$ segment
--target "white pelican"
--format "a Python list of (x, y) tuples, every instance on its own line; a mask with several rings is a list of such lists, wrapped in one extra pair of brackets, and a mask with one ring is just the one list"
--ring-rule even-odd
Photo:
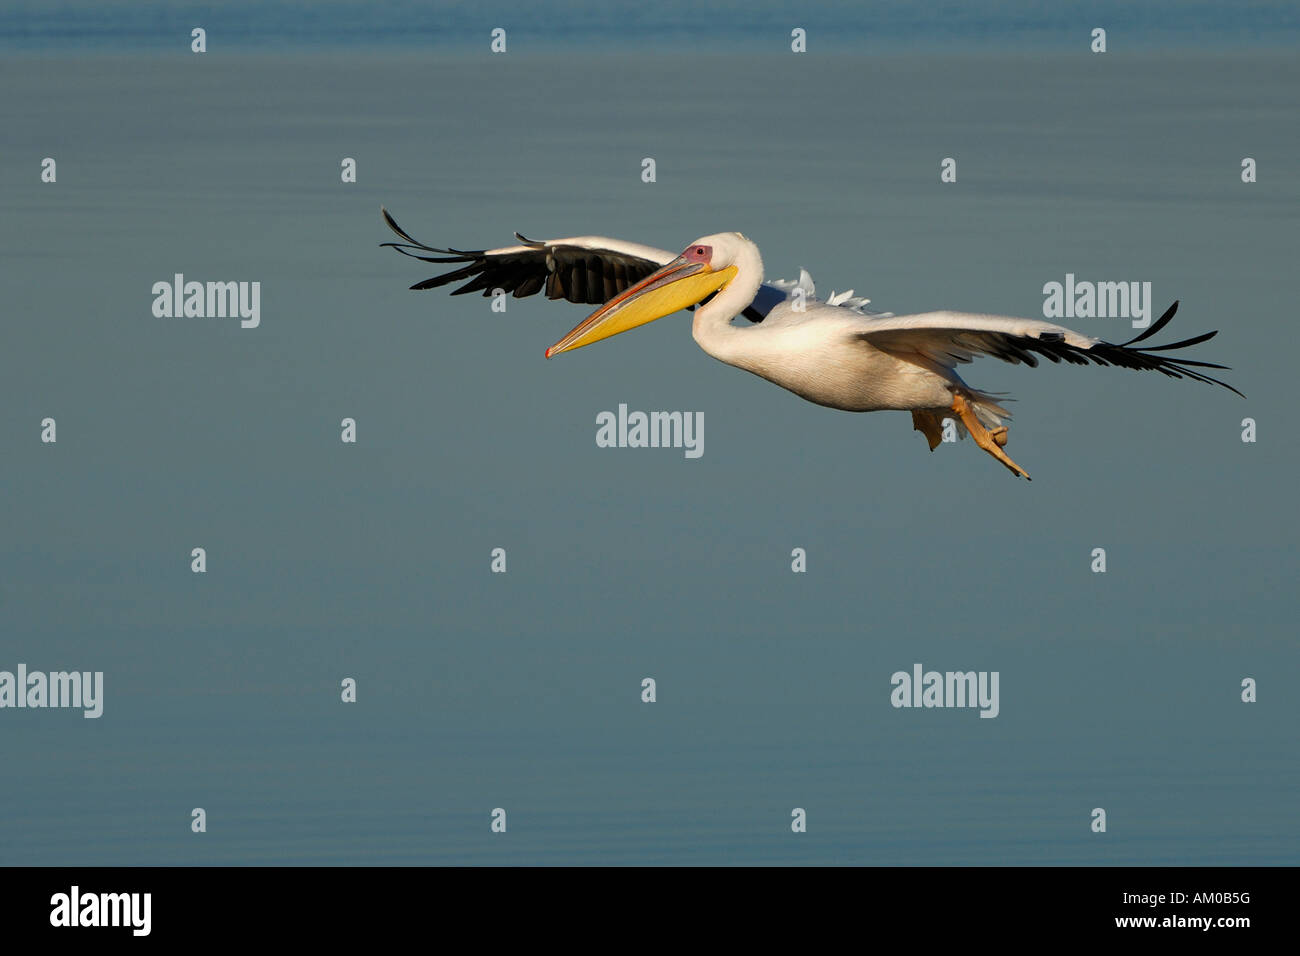
[[(946, 311), (901, 315), (866, 310), (867, 301), (848, 292), (820, 300), (806, 271), (797, 281), (764, 281), (764, 269), (757, 245), (736, 231), (700, 237), (678, 253), (595, 235), (533, 242), (516, 233), (519, 245), (480, 251), (435, 248), (416, 241), (382, 208), (387, 225), (404, 241), (382, 243), (421, 261), (462, 266), (410, 286), (419, 291), (467, 280), (453, 295), (482, 291), (485, 297), (500, 289), (522, 298), (545, 289), (548, 298), (601, 306), (545, 352), (548, 357), (592, 343), (687, 308), (695, 308), (692, 335), (703, 350), (726, 364), (751, 372), (819, 405), (851, 411), (910, 410), (915, 430), (922, 431), (932, 451), (941, 441), (943, 419), (952, 418), (958, 430), (1020, 477), (1030, 475), (1005, 454), (1008, 412), (989, 394), (969, 387), (955, 370), (978, 354), (1036, 367), (1038, 354), (1056, 363), (1112, 365), (1221, 385), (1237, 394), (1237, 390), (1197, 369), (1226, 369), (1220, 365), (1157, 354), (1202, 343), (1217, 334), (1213, 331), (1161, 346), (1133, 347), (1163, 329), (1175, 314), (1177, 302), (1137, 337), (1117, 346), (1042, 320)], [(754, 323), (746, 327), (731, 324), (740, 315)]]

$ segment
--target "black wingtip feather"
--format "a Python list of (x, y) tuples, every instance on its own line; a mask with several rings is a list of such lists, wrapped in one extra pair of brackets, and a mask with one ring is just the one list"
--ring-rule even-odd
[(1179, 300), (1175, 300), (1159, 319), (1136, 337), (1122, 344), (1121, 347), (1129, 347), (1150, 337), (1157, 333), (1171, 321), (1179, 305)]
[(401, 238), (407, 242), (418, 246), (420, 243), (404, 231), (385, 207), (381, 205), (381, 212), (386, 223), (391, 230)]
[(1228, 366), (1193, 359), (1172, 357), (1161, 354), (1201, 344), (1217, 335), (1217, 330), (1158, 346), (1132, 347), (1164, 329), (1176, 313), (1179, 304), (1176, 300), (1157, 321), (1135, 338), (1121, 344), (1100, 341), (1086, 347), (1075, 346), (1068, 343), (1062, 334), (1044, 334), (1036, 336), (992, 336), (980, 346), (984, 353), (1011, 363), (1022, 362), (1033, 366), (1032, 351), (1053, 361), (1064, 361), (1074, 364), (1093, 364), (1138, 370), (1151, 370), (1172, 378), (1187, 379), (1220, 386), (1244, 398), (1244, 394), (1232, 386), (1198, 369), (1230, 370)]
[(1229, 370), (1229, 366), (1184, 358), (1169, 358), (1156, 354), (1195, 346), (1211, 339), (1219, 333), (1217, 329), (1175, 342), (1161, 345), (1136, 348), (1132, 347), (1156, 334), (1169, 324), (1177, 310), (1180, 301), (1175, 300), (1162, 316), (1136, 337), (1120, 345), (1102, 342), (1081, 353), (1100, 364), (1110, 364), (1138, 370), (1153, 370), (1170, 377), (1187, 379), (1220, 386), (1244, 398), (1244, 394), (1229, 384), (1197, 370), (1202, 368)]
[(1166, 351), (1189, 347), (1196, 345), (1213, 338), (1218, 334), (1218, 330), (1214, 330), (1178, 342), (1157, 346), (1147, 347), (1142, 351), (1153, 352)]

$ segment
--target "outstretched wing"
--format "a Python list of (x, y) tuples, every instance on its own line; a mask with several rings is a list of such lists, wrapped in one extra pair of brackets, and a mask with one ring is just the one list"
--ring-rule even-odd
[(1153, 370), (1167, 376), (1215, 384), (1241, 395), (1238, 390), (1199, 369), (1227, 369), (1227, 366), (1158, 354), (1197, 345), (1217, 335), (1215, 330), (1180, 341), (1157, 346), (1133, 347), (1164, 329), (1179, 307), (1177, 301), (1155, 322), (1135, 338), (1119, 345), (1091, 338), (1061, 326), (1037, 320), (953, 312), (939, 312), (871, 319), (859, 327), (855, 334), (874, 347), (908, 361), (951, 368), (982, 354), (1015, 364), (1037, 366), (1040, 355), (1055, 363), (1110, 365), (1137, 370)]
[(488, 298), (499, 288), (519, 299), (544, 290), (547, 297), (583, 304), (602, 304), (675, 258), (675, 253), (597, 235), (540, 241), (529, 240), (516, 233), (520, 245), (495, 249), (471, 251), (433, 247), (417, 241), (401, 228), (385, 208), (381, 210), (386, 223), (404, 241), (382, 243), (420, 261), (461, 266), (410, 286), (414, 290), (424, 290), (461, 282), (465, 283), (452, 291), (453, 296), (481, 291)]

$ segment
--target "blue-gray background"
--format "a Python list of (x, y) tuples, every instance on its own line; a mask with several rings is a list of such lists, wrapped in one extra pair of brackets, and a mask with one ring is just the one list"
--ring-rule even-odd
[[(667, 3), (620, 15), (599, 4), (19, 4), (0, 10), (0, 166), (5, 315), (0, 364), (0, 668), (104, 670), (106, 711), (0, 711), (0, 863), (1295, 863), (1298, 854), (1293, 331), (1300, 97), (1295, 6), (1182, 4), (836, 5)], [(1229, 379), (1250, 396), (1113, 369), (974, 365), (967, 380), (1017, 397), (1010, 449), (1036, 480), (1019, 483), (968, 442), (929, 453), (905, 414), (852, 415), (818, 408), (700, 353), (682, 315), (548, 363), (541, 352), (584, 314), (580, 307), (526, 299), (495, 315), (482, 298), (406, 291), (433, 270), (382, 249), (381, 201), (419, 238), (474, 248), (528, 235), (603, 232), (673, 248), (707, 232), (740, 229), (760, 243), (771, 275), (809, 267), (822, 290), (854, 287), (883, 308), (1041, 314), (1043, 283), (1079, 278), (1152, 281), (1156, 310), (1182, 299), (1172, 335), (1222, 330), (1197, 356), (1233, 365)], [(912, 666), (1001, 671), (1001, 716), (891, 708), (889, 676)], [(150, 286), (178, 271), (195, 280), (261, 280), (263, 323), (152, 317)], [(595, 414), (619, 406), (704, 412), (705, 454), (595, 447)], [(1121, 319), (1077, 319), (1078, 330), (1119, 340), (1133, 333)], [(1091, 27), (1107, 27), (1111, 53), (1087, 53)], [(191, 26), (208, 29), (208, 54), (188, 53)], [(509, 30), (509, 53), (488, 53), (488, 30)], [(788, 52), (792, 27), (809, 30), (808, 54)], [(488, 832), (492, 807), (508, 809), (509, 833)], [(1259, 160), (1259, 183), (1240, 183), (1241, 157)], [(358, 445), (338, 441), (341, 418), (359, 421)], [(488, 573), (493, 547), (508, 549), (508, 574)], [(1245, 676), (1260, 681), (1260, 703), (1239, 702)], [(340, 183), (342, 157), (358, 159), (359, 183)], [(43, 417), (58, 419), (58, 444), (38, 441)], [(58, 184), (38, 181), (44, 156), (58, 159)], [(959, 183), (938, 182), (945, 156), (958, 159)], [(791, 548), (808, 549), (808, 573), (790, 573)], [(344, 676), (358, 679), (359, 703), (339, 702)], [(1092, 548), (1107, 548), (1109, 572), (1089, 572)], [(208, 573), (189, 572), (194, 546), (208, 549)], [(808, 833), (789, 832), (794, 806), (808, 809)], [(1258, 444), (1239, 441), (1245, 416), (1259, 420)], [(208, 833), (190, 833), (191, 808), (207, 809)], [(639, 702), (644, 676), (658, 680), (659, 702)], [(1109, 833), (1088, 830), (1096, 806), (1109, 811)], [(658, 183), (640, 182), (644, 156), (657, 159)]]

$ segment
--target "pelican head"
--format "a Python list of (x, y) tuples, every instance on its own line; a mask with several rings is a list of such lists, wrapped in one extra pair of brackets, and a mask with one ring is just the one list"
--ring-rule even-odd
[(738, 273), (738, 261), (747, 247), (753, 249), (753, 243), (736, 231), (705, 236), (691, 243), (679, 256), (660, 269), (612, 298), (545, 352), (547, 358), (612, 336), (697, 304), (727, 285)]

